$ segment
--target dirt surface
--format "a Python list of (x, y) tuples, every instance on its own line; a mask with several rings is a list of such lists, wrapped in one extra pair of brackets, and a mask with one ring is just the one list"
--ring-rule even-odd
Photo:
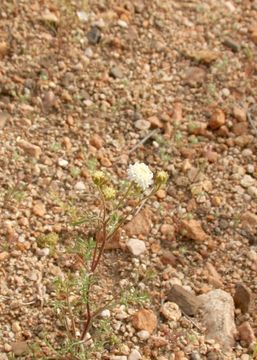
[[(93, 350), (89, 359), (135, 360), (140, 359), (178, 360), (189, 359), (236, 359), (249, 360), (253, 357), (257, 327), (257, 117), (257, 1), (253, 0), (162, 0), (101, 1), (37, 0), (1, 0), (0, 15), (0, 235), (0, 359), (56, 359), (51, 349), (61, 347), (64, 332), (53, 309), (54, 279), (72, 270), (67, 255), (71, 231), (63, 204), (72, 203), (78, 210), (95, 205), (89, 192), (90, 172), (93, 168), (106, 170), (118, 179), (126, 179), (128, 165), (136, 161), (144, 162), (154, 171), (165, 169), (170, 177), (166, 190), (160, 190), (135, 222), (127, 225), (121, 236), (123, 247), (106, 252), (95, 293), (103, 302), (121, 289), (134, 289), (146, 292), (149, 298), (143, 304), (133, 300), (126, 305), (118, 305), (101, 316), (109, 318), (109, 332), (115, 334), (117, 342), (106, 341), (100, 350)], [(196, 296), (208, 293), (214, 289), (222, 289), (233, 297), (237, 289), (234, 313), (237, 330), (232, 348), (226, 353), (219, 342), (208, 338), (204, 324), (197, 315), (188, 315), (173, 304), (171, 318), (162, 307), (173, 284), (179, 285)], [(125, 244), (132, 238), (143, 240), (147, 249), (140, 255), (134, 256)], [(53, 253), (38, 240), (49, 233), (58, 236), (57, 250)], [(145, 320), (140, 319), (142, 308), (150, 313)], [(91, 334), (93, 345), (97, 335), (97, 325)]]

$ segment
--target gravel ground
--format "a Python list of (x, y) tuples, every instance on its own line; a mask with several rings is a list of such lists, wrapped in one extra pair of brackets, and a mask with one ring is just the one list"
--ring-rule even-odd
[[(160, 190), (138, 217), (124, 228), (117, 248), (106, 252), (95, 291), (96, 298), (108, 299), (120, 289), (148, 292), (149, 298), (142, 304), (136, 299), (124, 305), (120, 304), (100, 316), (109, 319), (109, 332), (115, 334), (118, 343), (106, 342), (101, 350), (92, 352), (90, 359), (130, 360), (145, 359), (171, 360), (226, 359), (252, 360), (257, 332), (257, 122), (257, 0), (180, 0), (82, 1), (60, 0), (28, 1), (2, 0), (0, 11), (0, 205), (0, 264), (0, 359), (54, 359), (49, 343), (55, 347), (61, 344), (63, 331), (53, 311), (54, 279), (73, 269), (69, 262), (68, 247), (71, 232), (63, 205), (73, 202), (79, 210), (95, 206), (90, 193), (90, 170), (95, 167), (106, 170), (116, 178), (125, 179), (128, 165), (136, 161), (146, 162), (154, 171), (164, 169), (171, 175), (166, 190)], [(189, 316), (171, 300), (171, 316), (162, 309), (173, 285), (179, 285), (196, 296), (210, 293), (215, 289), (221, 289), (235, 298), (232, 310), (237, 330), (231, 349), (225, 352), (222, 344), (208, 336), (201, 315)], [(59, 240), (56, 252), (52, 253), (48, 247), (39, 246), (43, 235), (58, 234)], [(127, 244), (133, 238), (143, 241), (146, 248), (137, 256)], [(40, 348), (34, 357), (26, 348), (36, 343)], [(146, 325), (139, 325), (143, 309), (146, 313)]]

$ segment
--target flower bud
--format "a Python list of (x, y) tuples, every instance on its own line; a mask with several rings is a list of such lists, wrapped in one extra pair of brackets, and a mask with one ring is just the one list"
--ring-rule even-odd
[(116, 191), (113, 187), (107, 186), (103, 188), (102, 191), (102, 192), (104, 196), (105, 200), (111, 200), (115, 198), (116, 196)]
[(167, 183), (169, 177), (167, 172), (163, 171), (159, 171), (156, 176), (156, 184), (159, 185), (163, 185)]
[(106, 180), (105, 174), (101, 171), (95, 171), (92, 176), (92, 179), (95, 185), (99, 186), (103, 185)]

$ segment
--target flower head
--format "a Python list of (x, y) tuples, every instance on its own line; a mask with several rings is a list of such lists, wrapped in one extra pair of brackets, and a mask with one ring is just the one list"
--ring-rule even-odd
[(115, 198), (116, 196), (116, 192), (114, 188), (110, 186), (104, 186), (102, 190), (104, 198), (107, 200), (111, 200)]
[(106, 180), (105, 174), (101, 171), (95, 171), (92, 175), (92, 179), (95, 184), (95, 185), (100, 186), (104, 184)]
[(167, 182), (169, 177), (167, 172), (163, 171), (159, 171), (156, 176), (155, 180), (157, 185), (165, 185)]
[(153, 182), (153, 174), (152, 172), (146, 164), (137, 162), (136, 164), (130, 165), (128, 171), (128, 175), (129, 179), (138, 185), (141, 189), (146, 190)]

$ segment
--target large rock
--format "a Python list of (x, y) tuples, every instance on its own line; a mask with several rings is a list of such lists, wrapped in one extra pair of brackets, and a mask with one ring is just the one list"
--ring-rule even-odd
[(206, 337), (213, 340), (217, 341), (220, 345), (223, 351), (230, 352), (235, 343), (235, 339), (236, 329), (234, 318), (234, 304), (233, 299), (231, 295), (222, 290), (218, 289), (210, 292), (206, 294), (198, 296), (198, 298), (202, 303), (201, 307), (202, 313), (202, 317), (203, 323), (206, 328)]
[(183, 288), (182, 286), (178, 285), (174, 285), (169, 292), (167, 296), (167, 299), (172, 302), (176, 303), (184, 313), (190, 316), (192, 316), (196, 314), (200, 305), (201, 305), (201, 301), (192, 293)]

